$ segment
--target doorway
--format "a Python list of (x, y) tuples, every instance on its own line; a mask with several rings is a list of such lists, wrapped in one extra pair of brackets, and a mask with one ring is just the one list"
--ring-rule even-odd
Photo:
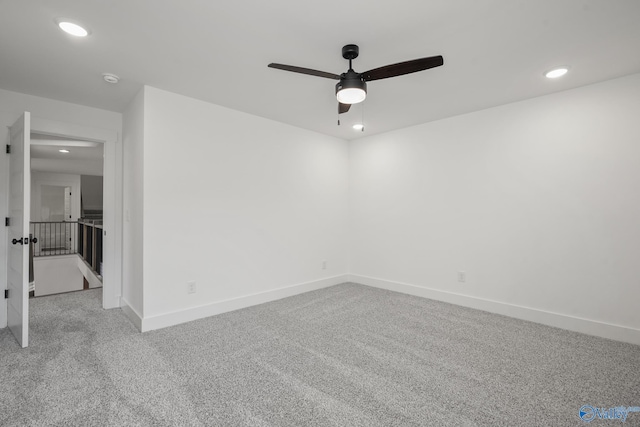
[[(121, 256), (122, 240), (122, 151), (118, 132), (34, 117), (29, 120), (30, 114), (26, 113), (21, 117), (27, 117), (25, 130), (27, 153), (30, 152), (30, 137), (31, 132), (38, 135), (43, 139), (98, 143), (104, 150), (104, 224), (99, 238), (103, 239), (104, 255), (104, 269), (102, 299), (102, 308), (115, 308), (120, 306), (122, 260)], [(31, 187), (29, 180), (25, 184), (24, 190), (28, 200)], [(28, 324), (28, 305), (24, 311), (27, 317), (22, 317), (24, 324)], [(30, 219), (28, 204), (24, 212), (28, 215), (25, 219), (27, 225)], [(23, 294), (17, 290), (10, 293), (9, 303), (13, 295)], [(30, 170), (29, 158), (27, 160), (25, 171)], [(28, 229), (19, 233), (23, 236), (28, 236)], [(22, 289), (28, 288), (25, 281)], [(8, 255), (3, 261), (9, 262)], [(10, 234), (15, 234), (9, 226)], [(15, 239), (24, 241), (29, 239), (25, 237), (24, 239)], [(86, 164), (86, 161), (74, 163)], [(24, 339), (25, 344), (29, 339)], [(24, 272), (29, 270), (20, 269)]]
[(103, 143), (40, 134), (32, 131), (30, 144), (31, 162), (31, 209), (29, 234), (35, 238), (31, 245), (32, 260), (31, 264), (33, 275), (30, 285), (31, 294), (36, 297), (102, 287), (103, 251), (102, 245), (103, 215)]

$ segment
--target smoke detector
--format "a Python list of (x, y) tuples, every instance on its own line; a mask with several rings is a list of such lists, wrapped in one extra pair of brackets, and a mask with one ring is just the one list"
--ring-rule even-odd
[(104, 73), (103, 76), (104, 81), (111, 84), (116, 84), (118, 83), (120, 78), (116, 75), (111, 73)]

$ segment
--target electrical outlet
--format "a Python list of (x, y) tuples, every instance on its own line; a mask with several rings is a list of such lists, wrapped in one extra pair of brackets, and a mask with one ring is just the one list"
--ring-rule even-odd
[(188, 294), (192, 294), (196, 293), (196, 282), (194, 281), (191, 281), (187, 282), (187, 292)]
[(328, 261), (324, 260), (322, 262), (322, 269), (325, 270), (327, 269), (327, 262)]
[(462, 271), (459, 271), (458, 274), (458, 282), (464, 283), (465, 281), (466, 283), (466, 272)]

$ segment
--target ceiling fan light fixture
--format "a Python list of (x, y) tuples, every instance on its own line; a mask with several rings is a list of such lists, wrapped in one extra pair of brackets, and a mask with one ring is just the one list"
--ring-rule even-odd
[(346, 88), (348, 89), (343, 89), (337, 93), (337, 99), (340, 103), (347, 104), (356, 104), (361, 102), (365, 100), (366, 96), (366, 92), (362, 89), (354, 88)]
[(364, 101), (366, 97), (366, 83), (359, 78), (353, 78), (351, 79), (342, 79), (336, 86), (336, 95), (338, 102), (345, 104), (355, 104)]

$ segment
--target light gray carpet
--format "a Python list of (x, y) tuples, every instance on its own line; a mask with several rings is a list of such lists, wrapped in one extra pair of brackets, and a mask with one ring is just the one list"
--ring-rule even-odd
[[(99, 289), (31, 300), (31, 347), (21, 351), (7, 330), (0, 331), (0, 426), (130, 426), (413, 426), (584, 425), (577, 412), (584, 403), (599, 407), (640, 406), (640, 347), (588, 336), (402, 294), (351, 284), (345, 284), (146, 334), (139, 334), (119, 310), (101, 310)], [(640, 425), (640, 413), (631, 413), (625, 425)], [(609, 425), (620, 422), (595, 420), (592, 425)]]

